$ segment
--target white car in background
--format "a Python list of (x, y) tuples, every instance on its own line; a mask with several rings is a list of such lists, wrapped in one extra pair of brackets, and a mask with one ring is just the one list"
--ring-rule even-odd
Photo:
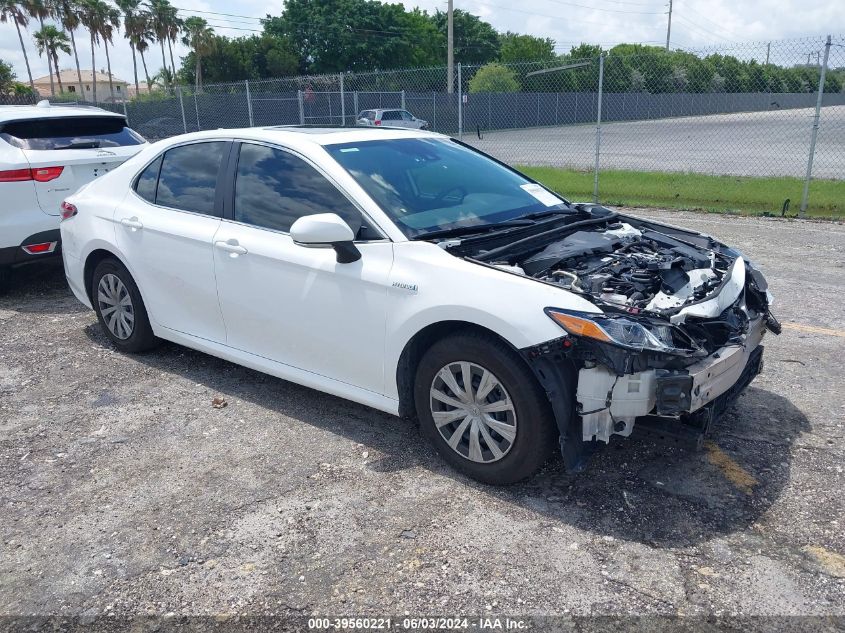
[(533, 474), (559, 445), (568, 470), (579, 471), (598, 442), (629, 435), (636, 424), (658, 421), (666, 428), (704, 433), (709, 423), (761, 371), (764, 330), (778, 331), (763, 276), (736, 251), (708, 236), (619, 214), (597, 205), (571, 203), (514, 170), (447, 137), (425, 132), (378, 128), (332, 129), (283, 127), (199, 132), (158, 142), (65, 201), (61, 229), (66, 276), (77, 298), (95, 310), (105, 335), (123, 352), (140, 352), (165, 339), (396, 415), (415, 416), (444, 459), (463, 472), (487, 483), (510, 483)]
[(124, 116), (93, 107), (50, 105), (47, 100), (32, 106), (0, 106), (0, 249), (0, 278), (13, 266), (58, 255), (60, 250), (59, 222), (60, 206), (63, 200), (82, 186), (113, 169), (145, 147), (147, 141), (127, 127)]
[(357, 126), (396, 127), (427, 130), (430, 127), (427, 121), (419, 119), (406, 110), (402, 109), (368, 109), (360, 112), (356, 120)]

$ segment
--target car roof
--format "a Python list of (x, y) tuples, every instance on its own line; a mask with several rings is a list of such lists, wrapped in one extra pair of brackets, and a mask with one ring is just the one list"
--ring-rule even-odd
[(114, 113), (94, 106), (64, 105), (52, 105), (45, 100), (36, 105), (22, 105), (0, 106), (0, 123), (19, 120), (28, 120), (38, 118), (56, 118), (94, 116), (108, 116), (120, 118), (125, 118), (123, 114)]
[(274, 126), (270, 127), (262, 127), (231, 129), (223, 129), (195, 132), (170, 138), (169, 141), (208, 140), (217, 138), (226, 139), (233, 138), (271, 142), (277, 142), (284, 145), (294, 146), (303, 144), (320, 145), (329, 145), (377, 140), (389, 140), (413, 138), (448, 138), (447, 136), (427, 131), (402, 128), (380, 127), (318, 127), (296, 126)]

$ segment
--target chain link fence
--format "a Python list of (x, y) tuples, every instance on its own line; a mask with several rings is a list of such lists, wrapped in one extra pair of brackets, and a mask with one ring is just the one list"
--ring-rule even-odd
[[(454, 92), (449, 94), (446, 67), (307, 76), (206, 85), (199, 90), (178, 85), (129, 102), (99, 106), (125, 113), (132, 127), (151, 140), (197, 130), (278, 125), (356, 125), (361, 110), (399, 107), (428, 122), (430, 129), (456, 137), (508, 163), (523, 166), (544, 166), (593, 172), (595, 201), (601, 200), (601, 170), (803, 178), (808, 186), (812, 178), (841, 180), (845, 175), (845, 35), (765, 43), (733, 44), (710, 49), (666, 52), (655, 48), (631, 45), (582, 59), (564, 57), (549, 61), (455, 67)], [(806, 186), (800, 210), (806, 209), (808, 190)]]

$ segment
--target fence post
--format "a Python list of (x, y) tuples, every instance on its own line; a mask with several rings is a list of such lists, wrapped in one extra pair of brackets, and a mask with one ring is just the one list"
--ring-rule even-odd
[(199, 114), (198, 105), (197, 94), (195, 90), (194, 95), (195, 109), (197, 125), (197, 131), (201, 130), (200, 118)]
[(462, 140), (463, 128), (463, 107), (462, 109), (463, 101), (462, 76), (462, 67), (460, 61), (457, 65), (458, 111), (458, 136), (459, 140)]
[(181, 86), (177, 85), (176, 89), (179, 101), (182, 119), (184, 133), (187, 133), (187, 127), (185, 111), (184, 106), (183, 97), (181, 89)]
[(346, 123), (345, 118), (345, 99), (344, 80), (344, 76), (341, 72), (339, 75), (340, 101), (341, 99), (341, 126), (344, 127)]
[(357, 123), (357, 118), (359, 111), (359, 95), (357, 89), (353, 94), (354, 117), (356, 117), (356, 125)]
[(401, 92), (401, 109), (405, 110), (406, 108), (406, 98), (405, 91), (404, 88)]
[(599, 57), (599, 75), (597, 101), (597, 118), (596, 129), (595, 152), (594, 179), (594, 186), (593, 199), (594, 203), (598, 203), (599, 199), (598, 195), (599, 179), (600, 157), (601, 133), (602, 111), (603, 85), (604, 59), (604, 52)]
[(434, 132), (437, 128), (436, 123), (436, 110), (437, 94), (434, 90), (432, 93), (433, 101), (433, 119), (431, 128)]
[(299, 109), (300, 125), (304, 125), (305, 121), (304, 109), (303, 96), (302, 90), (298, 90), (298, 105)]
[(129, 121), (127, 109), (126, 101), (125, 97), (122, 102), (123, 107), (124, 115), (127, 125), (128, 125)]
[(808, 203), (809, 189), (810, 179), (811, 181), (815, 149), (818, 134), (820, 115), (823, 99), (825, 78), (831, 45), (831, 36), (828, 34), (825, 46), (825, 51), (821, 70), (811, 138), (808, 161), (799, 215), (802, 217), (805, 215)]
[(249, 126), (254, 128), (254, 120), (252, 104), (251, 99), (251, 94), (248, 80), (245, 80), (245, 87), (247, 104), (248, 110)]

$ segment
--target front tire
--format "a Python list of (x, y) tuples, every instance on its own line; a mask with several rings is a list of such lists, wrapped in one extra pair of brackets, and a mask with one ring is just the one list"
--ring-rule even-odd
[(423, 356), (418, 366), (415, 383), (415, 404), (422, 431), (448, 463), (458, 470), (479, 481), (499, 485), (514, 483), (532, 475), (548, 460), (555, 445), (556, 430), (548, 401), (542, 389), (522, 359), (502, 341), (480, 333), (471, 332), (447, 337), (432, 345)]
[(123, 352), (136, 353), (150, 350), (158, 345), (159, 340), (153, 333), (144, 304), (137, 286), (128, 270), (118, 260), (109, 258), (98, 263), (93, 274), (91, 292), (92, 302), (101, 327), (114, 346)]

